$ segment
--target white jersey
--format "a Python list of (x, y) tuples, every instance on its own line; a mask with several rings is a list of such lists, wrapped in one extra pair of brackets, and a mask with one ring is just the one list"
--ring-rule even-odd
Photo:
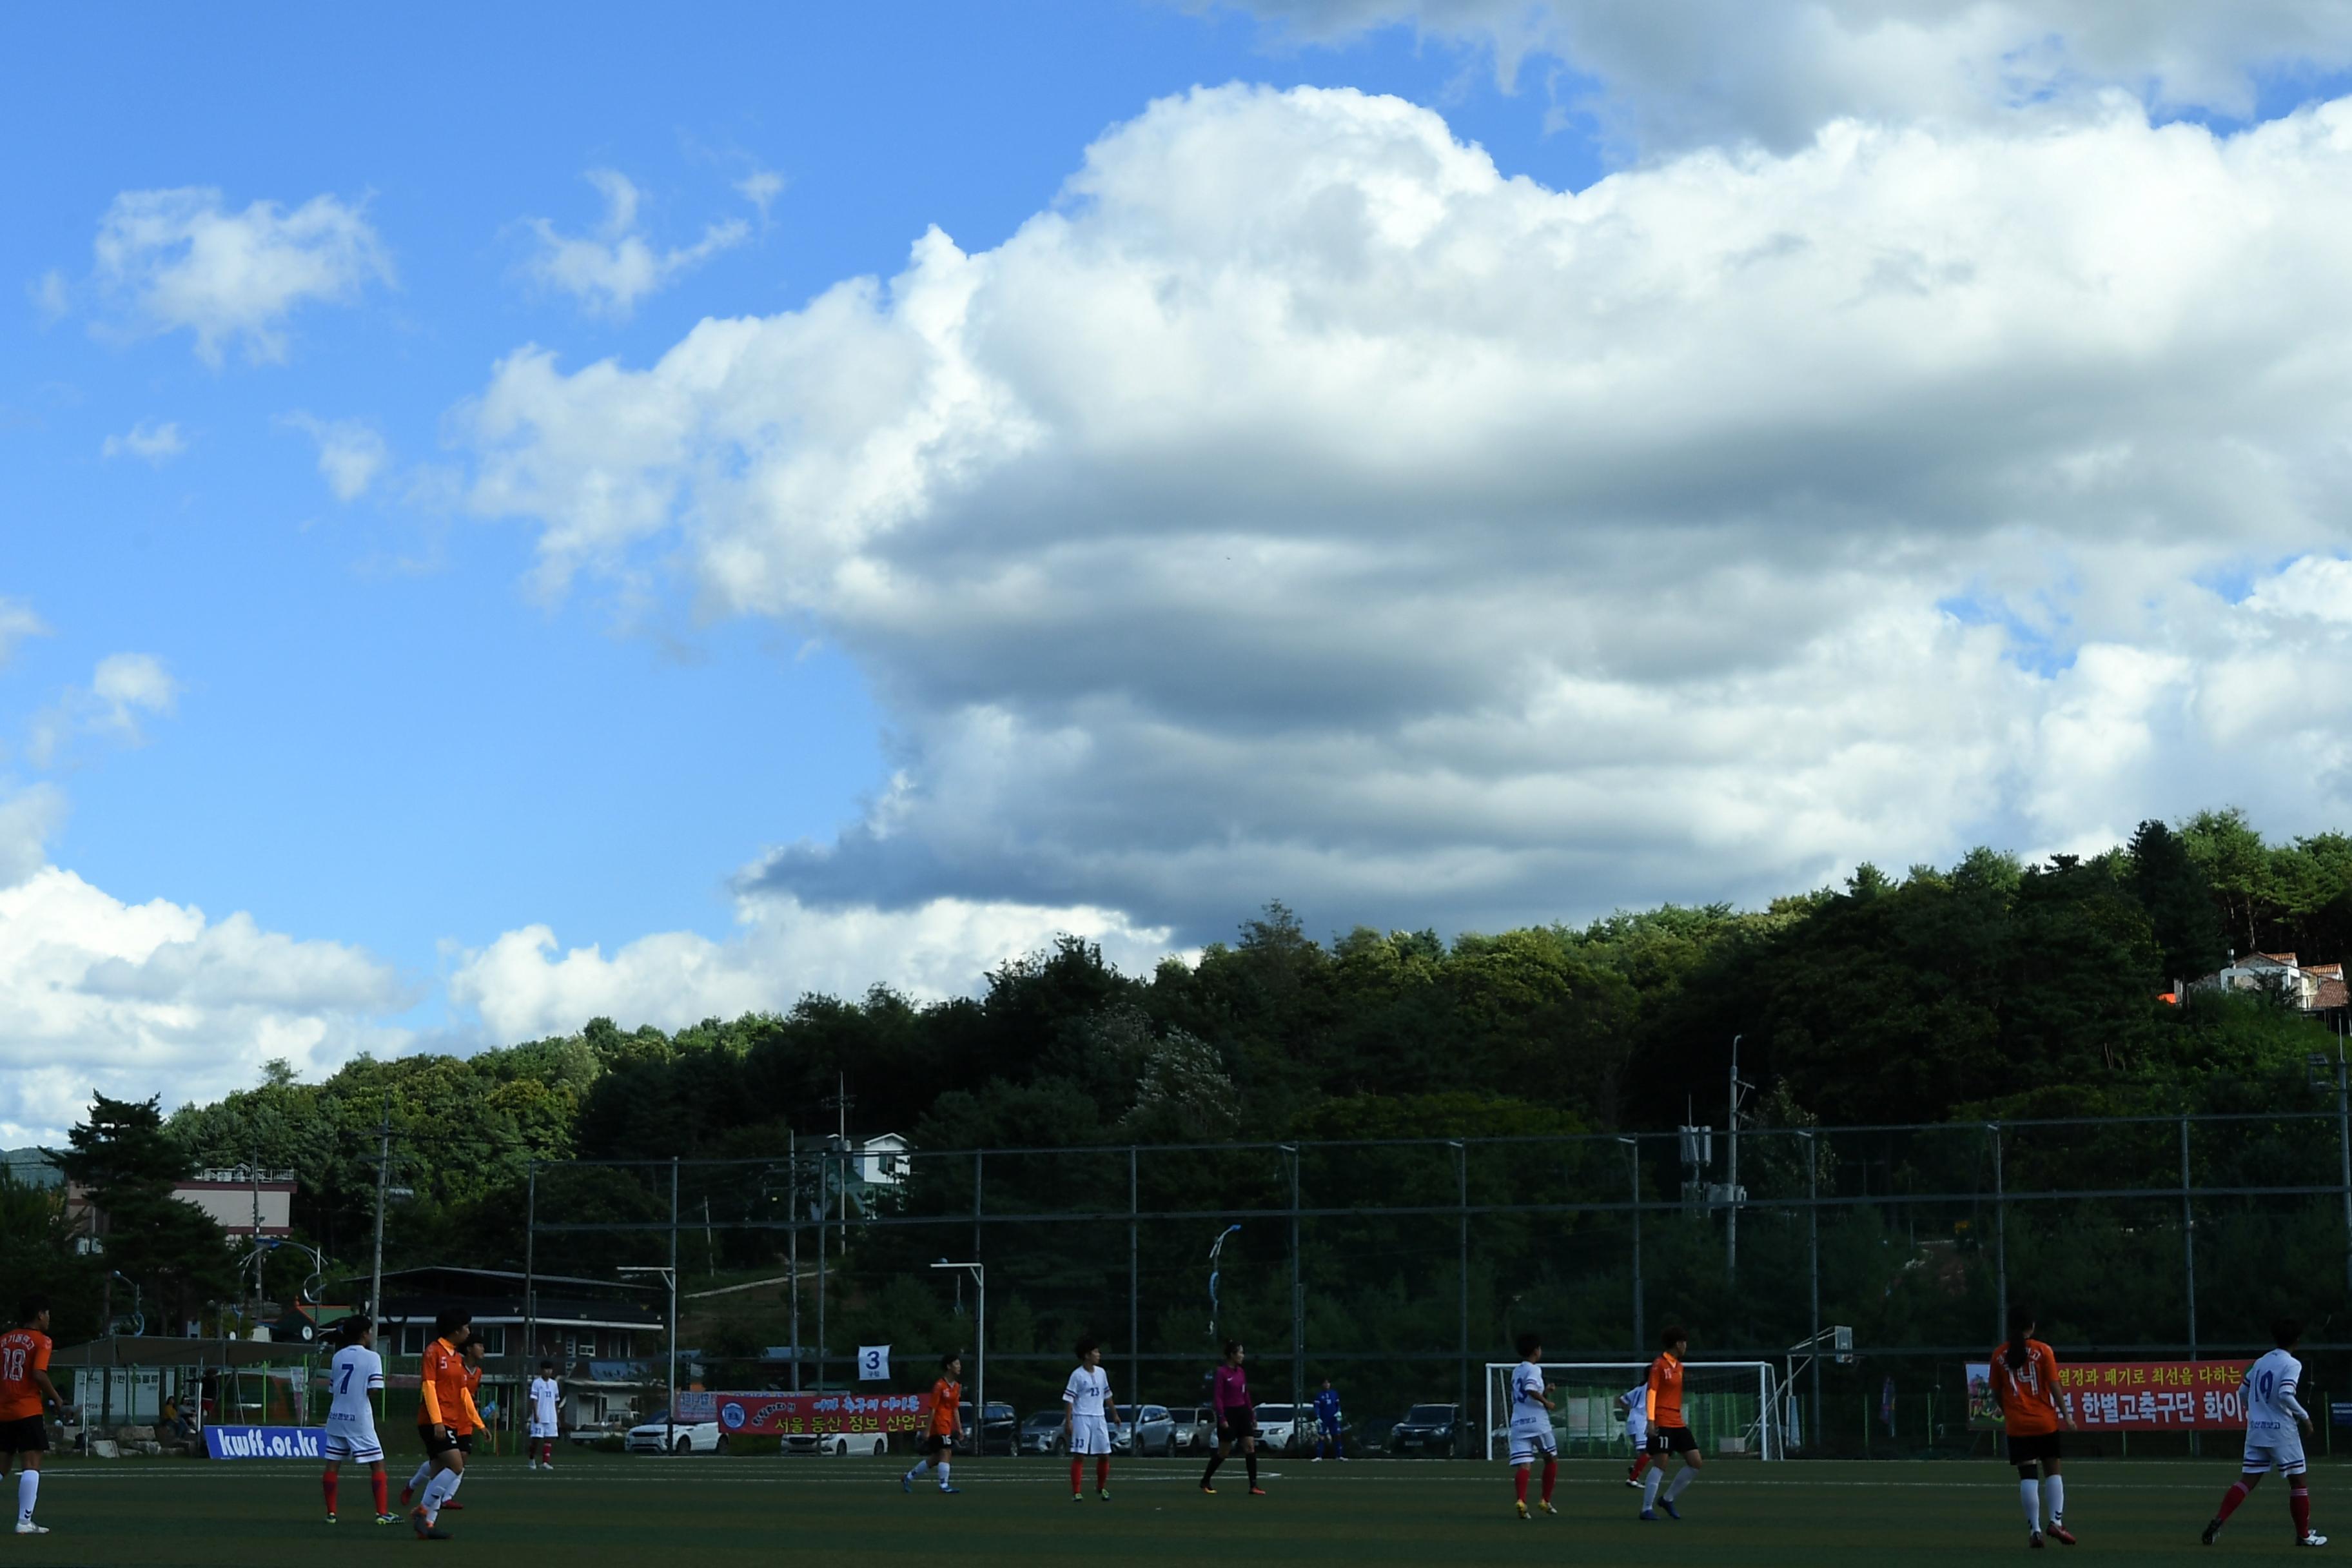
[(1648, 1385), (1646, 1379), (1619, 1397), (1619, 1402), (1630, 1431), (1645, 1431), (1647, 1425), (1647, 1402)]
[(1549, 1431), (1550, 1413), (1544, 1405), (1545, 1381), (1542, 1368), (1538, 1364), (1523, 1361), (1514, 1367), (1511, 1381), (1510, 1425), (1513, 1435)]
[(374, 1412), (371, 1395), (386, 1386), (381, 1357), (373, 1350), (354, 1343), (338, 1352), (330, 1363), (329, 1380), (331, 1402), (328, 1421), (373, 1432)]
[(2296, 1396), (2303, 1365), (2285, 1349), (2274, 1349), (2252, 1363), (2245, 1375), (2242, 1391), (2250, 1442), (2270, 1442), (2277, 1434), (2295, 1434), (2307, 1414)]
[(1089, 1368), (1082, 1365), (1074, 1370), (1066, 1387), (1064, 1400), (1074, 1417), (1102, 1420), (1111, 1392), (1107, 1373), (1101, 1367)]
[(560, 1386), (556, 1379), (535, 1376), (529, 1384), (527, 1393), (530, 1409), (530, 1419), (533, 1426), (551, 1429), (557, 1425)]

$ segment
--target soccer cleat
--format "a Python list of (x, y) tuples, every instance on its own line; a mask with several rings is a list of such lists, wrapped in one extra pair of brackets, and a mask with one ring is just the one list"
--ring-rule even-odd
[(325, 1516), (325, 1521), (328, 1524), (332, 1525), (338, 1522), (338, 1517), (335, 1512), (330, 1511)]
[(2043, 1549), (2045, 1544), (2042, 1532), (2037, 1530), (2031, 1532), (2029, 1542), (2029, 1548), (2036, 1550)]
[(1079, 1491), (1073, 1491), (1073, 1503), (1084, 1502), (1083, 1493)]
[(938, 1489), (942, 1495), (961, 1495), (961, 1489), (950, 1485), (942, 1484)]
[(1550, 1500), (1545, 1499), (1540, 1503), (1540, 1510), (1547, 1515), (1557, 1516), (1559, 1511)]
[(1524, 1500), (1518, 1500), (1515, 1502), (1515, 1507), (1517, 1517), (1523, 1521), (1531, 1519), (1527, 1504)]
[(1671, 1498), (1661, 1497), (1657, 1506), (1662, 1508), (1669, 1519), (1679, 1521), (1682, 1517)]
[(1654, 1510), (1646, 1508), (1640, 1511), (1638, 1518), (1643, 1522), (1658, 1522), (1658, 1517)]
[(1315, 1463), (1318, 1463), (1323, 1462), (1323, 1458), (1319, 1453), (1312, 1458), (1310, 1462)]
[(2314, 1532), (2306, 1531), (2297, 1539), (2297, 1545), (2306, 1547), (2324, 1547), (2327, 1542), (2327, 1538)]
[(1107, 1488), (1100, 1488), (1097, 1493), (1100, 1501), (1107, 1503), (1111, 1500), (1111, 1495)]
[(2213, 1545), (2225, 1521), (2217, 1517), (2209, 1521), (2201, 1535), (2201, 1542), (2208, 1546)]
[(1216, 1496), (1215, 1489), (1206, 1480), (1200, 1483), (1199, 1489), (1204, 1496)]
[(29, 1520), (20, 1518), (16, 1523), (15, 1533), (21, 1535), (31, 1535), (45, 1534), (49, 1532), (47, 1528), (35, 1523)]
[(1253, 1483), (1247, 1489), (1250, 1496), (1262, 1497), (1267, 1495), (1263, 1488)]
[(1637, 1479), (1630, 1475), (1625, 1479), (1623, 1484), (1630, 1489), (1639, 1490), (1643, 1489), (1643, 1483)]
[(2070, 1546), (2076, 1544), (2076, 1538), (2061, 1524), (2053, 1521), (2048, 1528), (2047, 1533), (2050, 1539), (2056, 1541), (2062, 1545)]
[(911, 1482), (912, 1477), (908, 1475), (902, 1475), (901, 1481), (902, 1493), (910, 1494), (912, 1489)]
[(375, 1516), (375, 1522), (379, 1525), (395, 1524), (400, 1522), (400, 1517), (397, 1513), (384, 1512)]
[(452, 1499), (446, 1501), (441, 1506), (445, 1510), (463, 1510), (466, 1505)]

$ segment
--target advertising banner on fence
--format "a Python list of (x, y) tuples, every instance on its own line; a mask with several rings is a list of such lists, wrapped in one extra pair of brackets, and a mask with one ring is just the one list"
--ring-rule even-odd
[[(2229, 1430), (2243, 1428), (2244, 1413), (2240, 1390), (2247, 1363), (2241, 1361), (2061, 1363), (2058, 1381), (2061, 1409), (2070, 1415), (2084, 1432)], [(2000, 1430), (2004, 1423), (1991, 1394), (1990, 1362), (1968, 1365), (1970, 1428)]]
[(205, 1427), (203, 1435), (209, 1458), (215, 1459), (287, 1459), (317, 1460), (322, 1458), (324, 1428), (273, 1426), (215, 1425)]
[(845, 1432), (918, 1432), (923, 1429), (930, 1405), (929, 1394), (798, 1393), (773, 1392), (688, 1392), (678, 1395), (676, 1415), (679, 1421), (717, 1421), (726, 1434), (798, 1435)]

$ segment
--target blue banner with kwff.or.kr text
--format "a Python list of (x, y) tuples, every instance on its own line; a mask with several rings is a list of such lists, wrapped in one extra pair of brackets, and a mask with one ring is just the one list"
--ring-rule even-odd
[(323, 1457), (323, 1428), (308, 1427), (215, 1425), (203, 1430), (208, 1456), (215, 1459), (280, 1459), (318, 1460)]

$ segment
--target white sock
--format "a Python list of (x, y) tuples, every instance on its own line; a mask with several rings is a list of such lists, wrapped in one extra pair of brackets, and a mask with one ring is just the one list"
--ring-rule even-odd
[(1662, 1466), (1654, 1466), (1648, 1472), (1644, 1480), (1643, 1510), (1648, 1511), (1654, 1510), (1664, 1477)]
[(2062, 1525), (2064, 1507), (2063, 1477), (2052, 1474), (2044, 1481), (2042, 1490), (2048, 1511), (2049, 1523), (2053, 1527)]
[(910, 1480), (923, 1475), (929, 1468), (929, 1459), (919, 1459), (905, 1475), (905, 1479)]
[(445, 1470), (436, 1474), (428, 1484), (421, 1500), (421, 1506), (428, 1523), (436, 1521), (440, 1509), (450, 1494), (455, 1491), (459, 1477), (457, 1472)]
[(432, 1461), (428, 1459), (420, 1465), (408, 1482), (405, 1489), (413, 1492), (427, 1484), (436, 1471)]
[(1696, 1471), (1686, 1465), (1677, 1474), (1665, 1494), (1668, 1501), (1677, 1500), (1680, 1496), (1696, 1478)]
[(40, 1472), (34, 1468), (26, 1468), (21, 1472), (18, 1489), (19, 1517), (21, 1521), (30, 1521), (34, 1512), (39, 1485)]
[(2038, 1533), (2042, 1528), (2041, 1500), (2041, 1482), (2036, 1479), (2024, 1478), (2020, 1480), (2021, 1498), (2030, 1531)]
[(942, 1458), (938, 1467), (939, 1479), (939, 1484), (943, 1489), (949, 1486), (950, 1462)]

